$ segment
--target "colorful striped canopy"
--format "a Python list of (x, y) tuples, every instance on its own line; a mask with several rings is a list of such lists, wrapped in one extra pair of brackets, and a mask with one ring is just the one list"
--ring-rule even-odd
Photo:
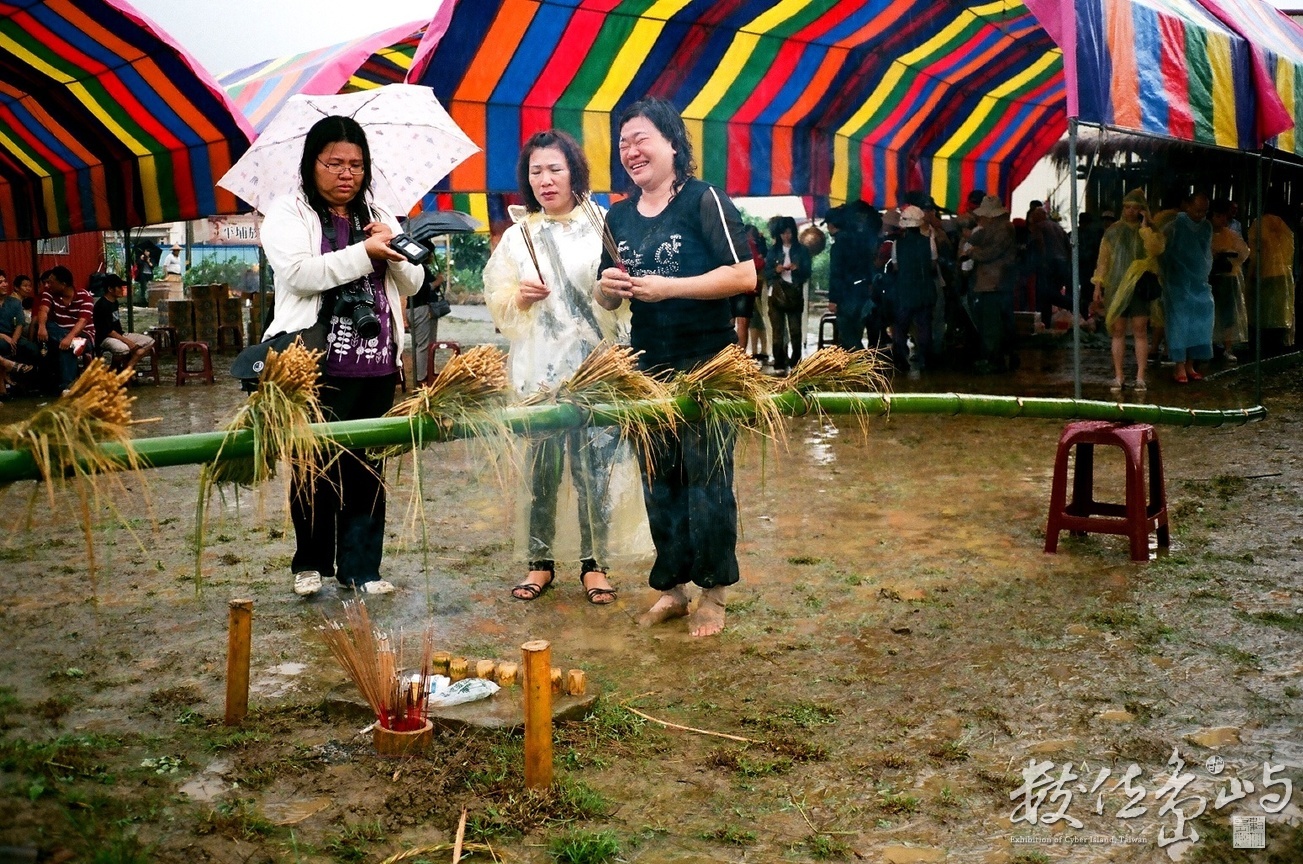
[(484, 153), (459, 167), (444, 184), (452, 191), (514, 190), (514, 164), (522, 141), (536, 130), (555, 125), (577, 136), (590, 158), (594, 189), (624, 189), (624, 173), (612, 151), (613, 125), (623, 107), (649, 94), (670, 100), (683, 111), (703, 177), (736, 195), (811, 195), (895, 205), (906, 191), (922, 189), (953, 208), (972, 187), (1007, 195), (1063, 132), (1065, 120), (1061, 54), (1022, 2), (967, 0), (456, 0), (445, 37), (425, 36), (408, 80), (429, 85)]
[(249, 146), (249, 127), (206, 71), (124, 0), (7, 0), (0, 7), (0, 239), (27, 239), (201, 217), (238, 209), (234, 196), (215, 188), (215, 182)]
[(1294, 131), (1299, 124), (1303, 95), (1295, 92), (1303, 73), (1303, 31), (1285, 15), (1261, 0), (1027, 0), (1028, 4), (1064, 52), (1069, 114), (1093, 123), (1235, 149), (1256, 150), (1279, 134), (1281, 148), (1293, 152), (1303, 141)]
[(417, 21), (336, 45), (282, 58), (269, 60), (220, 76), (219, 83), (259, 133), (289, 97), (298, 94), (331, 95), (373, 88), (405, 80), (415, 52), (429, 25), (430, 21)]

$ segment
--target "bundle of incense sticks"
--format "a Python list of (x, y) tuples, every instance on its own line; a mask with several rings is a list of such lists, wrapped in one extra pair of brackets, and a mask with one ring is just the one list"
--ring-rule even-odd
[(428, 717), (427, 700), (432, 672), (433, 628), (429, 625), (422, 634), (421, 645), (420, 671), (407, 675), (401, 674), (398, 669), (403, 653), (402, 635), (396, 651), (388, 636), (374, 629), (363, 600), (344, 602), (344, 620), (339, 621), (327, 619), (319, 631), (336, 658), (369, 703), (381, 728), (397, 731), (409, 731), (421, 728)]
[(601, 239), (605, 251), (615, 265), (623, 272), (628, 273), (619, 254), (618, 246), (601, 212), (590, 196), (577, 196), (578, 206)]
[(529, 229), (528, 218), (521, 221), (522, 235), (525, 243), (526, 249), (532, 262), (540, 282), (545, 282), (540, 265), (533, 239)]

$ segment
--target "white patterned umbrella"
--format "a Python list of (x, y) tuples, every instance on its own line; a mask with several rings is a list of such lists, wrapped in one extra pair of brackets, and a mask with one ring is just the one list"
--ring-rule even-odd
[(321, 96), (297, 95), (290, 98), (236, 164), (217, 182), (262, 212), (277, 197), (297, 190), (300, 184), (299, 167), (307, 131), (323, 117), (337, 115), (354, 118), (366, 132), (372, 167), (372, 200), (396, 214), (405, 215), (456, 166), (480, 149), (458, 127), (427, 86), (392, 84), (378, 88), (340, 95)]

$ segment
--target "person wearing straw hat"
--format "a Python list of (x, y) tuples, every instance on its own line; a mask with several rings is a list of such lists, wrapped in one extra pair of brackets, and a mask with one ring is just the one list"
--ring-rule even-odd
[[(754, 288), (757, 273), (746, 240), (745, 224), (732, 201), (716, 188), (694, 177), (695, 163), (685, 124), (676, 107), (663, 100), (652, 98), (633, 103), (619, 118), (619, 159), (636, 187), (631, 197), (612, 206), (606, 221), (618, 248), (604, 252), (598, 301), (611, 310), (628, 300), (632, 308), (631, 344), (643, 353), (639, 365), (652, 375), (667, 376), (701, 367), (736, 342), (728, 297)], [(688, 582), (702, 588), (700, 599), (687, 624), (691, 636), (715, 636), (724, 630), (726, 588), (738, 581), (736, 501), (733, 490), (734, 430), (727, 424), (714, 432), (706, 421), (676, 423), (673, 431), (657, 431), (643, 474), (644, 493), (656, 557), (648, 583), (662, 594), (639, 621), (646, 627), (689, 614)]]
[(171, 282), (181, 281), (184, 271), (184, 262), (181, 254), (183, 249), (179, 244), (173, 243), (167, 255), (163, 257), (160, 263), (165, 275), (165, 280)]
[(1134, 386), (1139, 391), (1145, 391), (1149, 344), (1148, 331), (1150, 304), (1161, 293), (1158, 283), (1159, 266), (1158, 259), (1165, 247), (1165, 236), (1150, 225), (1147, 198), (1142, 190), (1136, 189), (1127, 193), (1122, 202), (1122, 217), (1105, 231), (1100, 243), (1096, 267), (1091, 281), (1095, 285), (1092, 307), (1104, 313), (1105, 328), (1110, 333), (1114, 376), (1111, 389), (1117, 392), (1123, 388), (1126, 332), (1129, 326), (1132, 335), (1137, 368)]
[(979, 222), (960, 254), (974, 262), (970, 284), (973, 297), (973, 317), (981, 339), (982, 357), (978, 365), (979, 371), (1002, 371), (1017, 364), (1014, 342), (1013, 292), (1018, 275), (1016, 238), (1007, 210), (997, 196), (987, 195), (973, 213)]
[[(404, 341), (403, 298), (417, 292), (422, 280), (422, 270), (388, 245), (400, 229), (396, 217), (371, 199), (372, 166), (366, 133), (354, 118), (332, 115), (317, 121), (306, 134), (298, 167), (298, 189), (271, 201), (260, 229), (262, 244), (275, 278), (275, 312), (265, 338), (310, 328), (321, 321), (327, 329), (324, 374), (320, 377), (322, 410), (330, 421), (380, 417), (392, 406)], [(341, 586), (367, 594), (390, 594), (395, 586), (380, 577), (386, 503), (381, 464), (362, 449), (345, 451), (315, 472), (291, 472), (290, 508), (297, 547), (291, 564), (295, 594), (307, 597), (319, 592), (323, 579), (335, 578)]]
[[(595, 301), (603, 211), (589, 201), (589, 166), (579, 142), (563, 131), (552, 129), (533, 134), (523, 145), (517, 166), (517, 178), (525, 209), (502, 236), (483, 271), (485, 301), (497, 327), (510, 341), (508, 368), (512, 386), (521, 399), (555, 388), (570, 378), (599, 345), (628, 340), (629, 310), (608, 310)], [(614, 553), (630, 556), (650, 551), (640, 479), (632, 447), (614, 427), (586, 427), (529, 438), (525, 459), (527, 488), (521, 497), (518, 540), (529, 566), (525, 579), (511, 589), (513, 599), (532, 602), (552, 586), (558, 561), (577, 562), (581, 587), (589, 604), (606, 605), (616, 602), (617, 592), (606, 576)]]

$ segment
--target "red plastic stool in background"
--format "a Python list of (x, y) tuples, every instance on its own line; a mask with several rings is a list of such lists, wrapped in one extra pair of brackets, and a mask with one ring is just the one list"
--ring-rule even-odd
[[(1169, 547), (1169, 529), (1160, 444), (1153, 427), (1148, 424), (1124, 424), (1102, 421), (1077, 421), (1066, 425), (1059, 441), (1055, 464), (1045, 546), (1045, 553), (1056, 553), (1059, 533), (1064, 530), (1083, 535), (1090, 532), (1124, 535), (1130, 537), (1130, 552), (1132, 561), (1148, 561), (1148, 533), (1156, 530), (1159, 547)], [(1123, 450), (1126, 463), (1126, 504), (1119, 504), (1093, 501), (1093, 450), (1095, 445), (1117, 446)], [(1067, 473), (1069, 454), (1073, 447), (1077, 448), (1073, 477), (1072, 501), (1067, 503)], [(1146, 450), (1149, 462), (1148, 493), (1147, 499), (1144, 466)]]
[[(220, 325), (217, 330), (217, 351), (220, 353), (229, 348), (239, 351), (243, 349), (243, 335), (239, 326), (232, 324)], [(228, 336), (230, 344), (228, 346)]]
[(159, 353), (166, 352), (175, 355), (179, 341), (177, 328), (169, 326), (158, 326), (147, 330), (147, 335), (154, 339)]
[[(176, 385), (181, 387), (189, 378), (198, 378), (209, 384), (214, 384), (214, 376), (211, 361), (209, 346), (206, 342), (186, 341), (177, 344), (177, 358)], [(189, 369), (187, 364), (188, 356), (191, 352), (198, 354), (202, 362), (201, 368), (194, 370)]]
[[(152, 376), (153, 382), (156, 386), (160, 384), (160, 380), (159, 357), (157, 344), (151, 346), (137, 363), (135, 370), (136, 376), (141, 379)], [(141, 363), (148, 360), (149, 366), (142, 369)]]
[(453, 356), (458, 356), (462, 352), (459, 343), (450, 341), (432, 341), (429, 345), (427, 351), (427, 380), (423, 382), (417, 382), (418, 384), (424, 384), (432, 382), (436, 376), (435, 367), (435, 357), (437, 351), (443, 349), (450, 350)]

